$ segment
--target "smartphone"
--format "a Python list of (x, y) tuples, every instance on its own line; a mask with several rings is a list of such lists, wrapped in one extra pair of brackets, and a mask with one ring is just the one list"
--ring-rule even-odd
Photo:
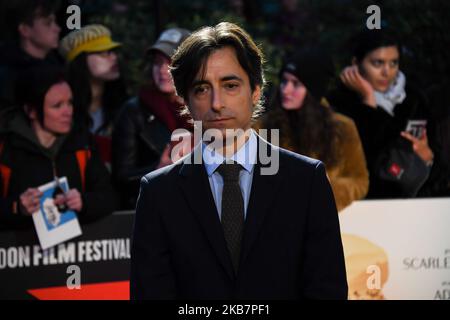
[(427, 122), (427, 120), (409, 120), (406, 127), (405, 131), (409, 133), (418, 139), (422, 138), (424, 132), (426, 128)]

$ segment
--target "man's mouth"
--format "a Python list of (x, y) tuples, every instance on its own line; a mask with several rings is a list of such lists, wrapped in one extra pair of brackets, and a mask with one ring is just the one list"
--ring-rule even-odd
[(220, 122), (232, 119), (233, 118), (229, 118), (230, 117), (226, 118), (218, 118), (209, 120), (209, 122)]

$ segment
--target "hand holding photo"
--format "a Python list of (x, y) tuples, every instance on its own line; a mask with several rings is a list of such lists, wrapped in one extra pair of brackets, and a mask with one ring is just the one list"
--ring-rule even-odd
[(69, 190), (68, 182), (66, 177), (61, 178), (55, 178), (55, 181), (46, 184), (38, 188), (43, 194), (40, 200), (39, 210), (33, 214), (33, 219), (35, 227), (42, 249), (44, 250), (58, 244), (78, 236), (82, 234), (76, 213), (68, 208), (64, 201), (61, 200)]

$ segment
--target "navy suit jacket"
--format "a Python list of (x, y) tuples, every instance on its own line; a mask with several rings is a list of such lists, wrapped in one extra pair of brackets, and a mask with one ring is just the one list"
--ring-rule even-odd
[(152, 172), (143, 177), (137, 207), (132, 241), (130, 290), (132, 299), (343, 299), (347, 298), (346, 273), (338, 217), (333, 195), (322, 162), (273, 146), (258, 136), (258, 149), (264, 144), (273, 152), (279, 150), (279, 172), (275, 175), (261, 175), (262, 164), (258, 161), (254, 168), (250, 199), (245, 223), (239, 270), (235, 276), (206, 172), (204, 164), (192, 164), (193, 153), (175, 164)]

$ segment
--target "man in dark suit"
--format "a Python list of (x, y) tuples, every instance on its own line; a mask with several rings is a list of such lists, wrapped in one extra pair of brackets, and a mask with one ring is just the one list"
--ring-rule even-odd
[(229, 23), (221, 23), (213, 27), (203, 28), (189, 36), (172, 58), (171, 72), (178, 94), (186, 101), (187, 109), (198, 126), (202, 126), (203, 141), (197, 145), (192, 153), (171, 165), (148, 174), (142, 179), (136, 214), (131, 257), (131, 299), (345, 299), (347, 295), (346, 274), (337, 212), (331, 189), (322, 162), (272, 146), (251, 130), (252, 121), (261, 110), (260, 101), (264, 81), (261, 52), (247, 33), (236, 25)]

